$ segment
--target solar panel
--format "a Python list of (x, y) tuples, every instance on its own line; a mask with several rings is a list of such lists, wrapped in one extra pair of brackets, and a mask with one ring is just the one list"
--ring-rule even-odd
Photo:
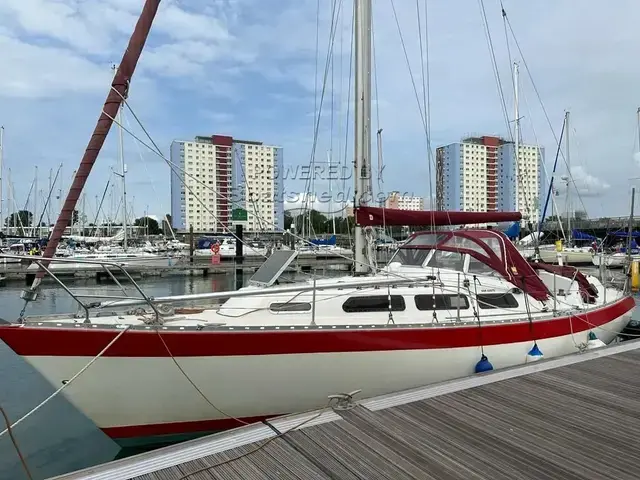
[(258, 269), (250, 279), (249, 284), (251, 285), (267, 287), (273, 285), (280, 276), (294, 260), (299, 253), (295, 250), (275, 250), (269, 257)]

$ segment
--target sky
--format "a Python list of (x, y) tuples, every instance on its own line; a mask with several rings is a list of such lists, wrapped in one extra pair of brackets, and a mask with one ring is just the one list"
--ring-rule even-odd
[[(499, 1), (374, 0), (374, 74), (372, 130), (382, 129), (384, 171), (381, 191), (399, 191), (426, 197), (435, 192), (433, 156), (427, 152), (471, 134), (494, 134), (507, 137), (513, 125), (506, 122), (493, 71), (480, 5), (484, 6), (509, 119), (514, 117), (510, 60), (520, 62), (520, 111), (523, 141), (544, 146), (547, 168), (551, 171), (565, 110), (570, 110), (571, 171), (580, 197), (573, 200), (576, 209), (585, 209), (591, 217), (628, 215), (632, 179), (640, 174), (635, 112), (640, 103), (640, 64), (636, 61), (640, 32), (637, 28), (640, 4), (632, 0), (617, 0), (615, 7), (596, 0), (571, 0), (503, 1), (522, 56), (504, 26)], [(163, 0), (130, 87), (129, 105), (168, 158), (171, 140), (218, 133), (284, 147), (286, 197), (292, 207), (307, 188), (298, 168), (310, 163), (314, 150), (317, 163), (351, 164), (353, 153), (353, 96), (349, 95), (352, 1), (339, 2), (331, 66), (325, 74), (333, 0)], [(4, 125), (4, 211), (9, 200), (23, 206), (38, 167), (38, 188), (46, 198), (49, 174), (61, 165), (61, 187), (64, 195), (98, 118), (113, 75), (111, 65), (119, 62), (144, 1), (138, 0), (1, 0), (0, 5), (0, 125)], [(165, 161), (125, 133), (128, 193), (134, 216), (150, 213), (159, 217), (170, 211), (169, 186), (170, 170)], [(117, 132), (112, 129), (86, 187), (85, 208), (90, 218), (106, 190), (104, 209), (115, 211), (120, 194), (112, 169), (118, 169)], [(429, 81), (429, 143), (421, 117), (423, 87)], [(333, 181), (332, 191), (350, 197), (352, 179)], [(147, 142), (141, 126), (127, 113), (123, 125)], [(316, 193), (329, 191), (325, 174), (315, 185)], [(420, 34), (428, 36), (428, 49), (422, 41), (425, 76), (421, 69)], [(567, 173), (562, 157), (557, 172)], [(401, 33), (412, 75), (409, 70), (398, 29)], [(417, 3), (421, 10), (421, 23), (418, 29)], [(378, 162), (374, 136), (374, 165)], [(541, 106), (545, 107), (554, 135)], [(317, 141), (314, 129), (319, 115)]]

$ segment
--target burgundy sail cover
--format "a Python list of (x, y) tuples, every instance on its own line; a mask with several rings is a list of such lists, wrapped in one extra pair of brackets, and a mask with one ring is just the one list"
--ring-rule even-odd
[(424, 226), (429, 225), (441, 226), (448, 225), (479, 224), (493, 222), (506, 222), (522, 220), (521, 212), (467, 212), (445, 211), (415, 211), (363, 206), (356, 208), (356, 224), (363, 226), (379, 226), (386, 225), (391, 226), (420, 225)]

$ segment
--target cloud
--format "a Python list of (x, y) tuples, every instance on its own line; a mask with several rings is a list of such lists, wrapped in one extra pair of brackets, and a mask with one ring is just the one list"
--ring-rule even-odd
[[(158, 13), (157, 19), (154, 23), (154, 28), (159, 30), (170, 37), (179, 40), (206, 40), (213, 42), (229, 41), (232, 38), (226, 26), (217, 18), (213, 16), (200, 14), (184, 10), (176, 5), (168, 3), (166, 8), (162, 8)], [(200, 51), (201, 54), (206, 54), (206, 51)]]
[(602, 179), (590, 174), (581, 166), (571, 167), (573, 179), (577, 189), (580, 194), (585, 197), (599, 197), (605, 194), (610, 188), (610, 184)]
[(54, 97), (58, 98), (62, 95), (90, 93), (103, 89), (108, 83), (112, 75), (105, 64), (102, 68), (89, 60), (67, 49), (51, 46), (44, 46), (32, 44), (9, 36), (0, 35), (0, 63), (11, 68), (3, 68), (0, 77), (0, 97), (21, 98), (33, 98)]
[[(571, 179), (568, 180), (572, 193), (577, 192), (580, 197), (588, 198), (589, 197), (601, 197), (607, 193), (611, 185), (602, 179), (591, 174), (582, 166), (573, 166), (571, 169)], [(556, 182), (556, 190), (564, 195), (567, 191), (567, 176), (560, 176)]]

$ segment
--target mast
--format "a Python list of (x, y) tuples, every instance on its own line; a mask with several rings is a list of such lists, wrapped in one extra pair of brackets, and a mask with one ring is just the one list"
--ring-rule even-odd
[(51, 204), (50, 200), (52, 193), (53, 184), (52, 183), (52, 169), (50, 169), (48, 181), (48, 187), (49, 195), (47, 201), (46, 216), (47, 214), (47, 232), (48, 230), (49, 225), (51, 222)]
[[(355, 143), (354, 159), (355, 181), (355, 208), (368, 205), (370, 193), (371, 117), (371, 44), (372, 40), (371, 29), (371, 0), (356, 0), (354, 21), (355, 43), (355, 127), (354, 131)], [(367, 240), (363, 229), (356, 221), (355, 230), (355, 274), (364, 274), (370, 272), (367, 251)]]
[[(2, 175), (3, 171), (4, 143), (4, 126), (0, 126), (0, 229), (4, 228), (3, 219), (3, 204), (2, 195), (3, 179)], [(8, 221), (7, 223), (7, 233), (8, 231)]]
[(35, 166), (34, 189), (34, 207), (32, 225), (32, 232), (35, 236), (39, 236), (39, 229), (37, 229), (37, 225), (33, 222), (36, 222), (38, 217), (38, 168), (39, 167)]
[(637, 112), (637, 126), (638, 142), (638, 150), (640, 153), (640, 107), (638, 107)]
[(377, 132), (377, 161), (378, 189), (378, 193), (380, 196), (380, 201), (379, 206), (384, 208), (384, 202), (382, 199), (383, 195), (383, 187), (382, 189), (383, 181), (383, 163), (382, 140), (382, 133), (383, 129), (381, 127)]
[(334, 235), (336, 234), (336, 230), (335, 213), (333, 207), (332, 184), (332, 168), (331, 170), (332, 164), (332, 150), (329, 150), (327, 155), (328, 169), (328, 179), (329, 185), (328, 185), (330, 201), (329, 204), (330, 212), (332, 223), (332, 234)]
[(123, 247), (126, 252), (127, 249), (128, 240), (127, 225), (127, 205), (126, 182), (126, 165), (124, 161), (124, 144), (122, 122), (122, 104), (118, 110), (117, 119), (119, 126), (119, 154), (121, 171), (122, 187), (123, 215), (123, 226), (124, 230)]
[(519, 66), (517, 62), (514, 62), (513, 67), (514, 93), (514, 121), (515, 129), (514, 148), (515, 152), (514, 157), (514, 162), (516, 179), (515, 186), (515, 200), (516, 198), (515, 207), (516, 211), (521, 210), (520, 199), (520, 166), (519, 162), (520, 158), (520, 125), (519, 102)]
[(569, 123), (570, 113), (571, 112), (567, 111), (565, 117), (565, 125), (566, 135), (565, 146), (566, 150), (567, 176), (568, 177), (567, 184), (567, 195), (566, 199), (567, 207), (567, 233), (568, 243), (571, 244), (572, 233), (571, 222), (572, 216), (571, 193), (572, 176), (571, 173), (570, 150), (570, 140)]
[[(635, 193), (635, 187), (632, 187), (631, 192), (631, 198), (630, 213), (628, 225), (627, 246), (627, 266), (630, 278), (631, 268), (631, 257), (632, 259), (631, 250), (632, 239), (633, 223), (634, 215)], [(630, 286), (630, 280), (626, 285), (627, 287)]]
[(11, 234), (10, 225), (12, 220), (15, 228), (15, 215), (13, 215), (13, 206), (10, 199), (13, 199), (13, 188), (11, 180), (11, 168), (8, 169), (7, 178), (8, 191), (7, 194), (7, 235)]
[[(85, 184), (108, 134), (123, 99), (127, 94), (129, 85), (159, 6), (161, 0), (146, 0), (140, 16), (130, 39), (111, 85), (98, 121), (70, 188), (43, 255), (44, 258), (52, 258), (55, 252), (63, 233), (71, 218)], [(39, 269), (31, 289), (32, 293), (36, 290), (45, 273), (44, 269)], [(23, 297), (28, 301), (36, 296), (27, 294)]]
[(79, 220), (80, 220), (82, 231), (81, 236), (85, 236), (86, 222), (86, 213), (85, 215), (86, 209), (86, 193), (87, 192), (83, 193), (82, 204), (81, 216)]

